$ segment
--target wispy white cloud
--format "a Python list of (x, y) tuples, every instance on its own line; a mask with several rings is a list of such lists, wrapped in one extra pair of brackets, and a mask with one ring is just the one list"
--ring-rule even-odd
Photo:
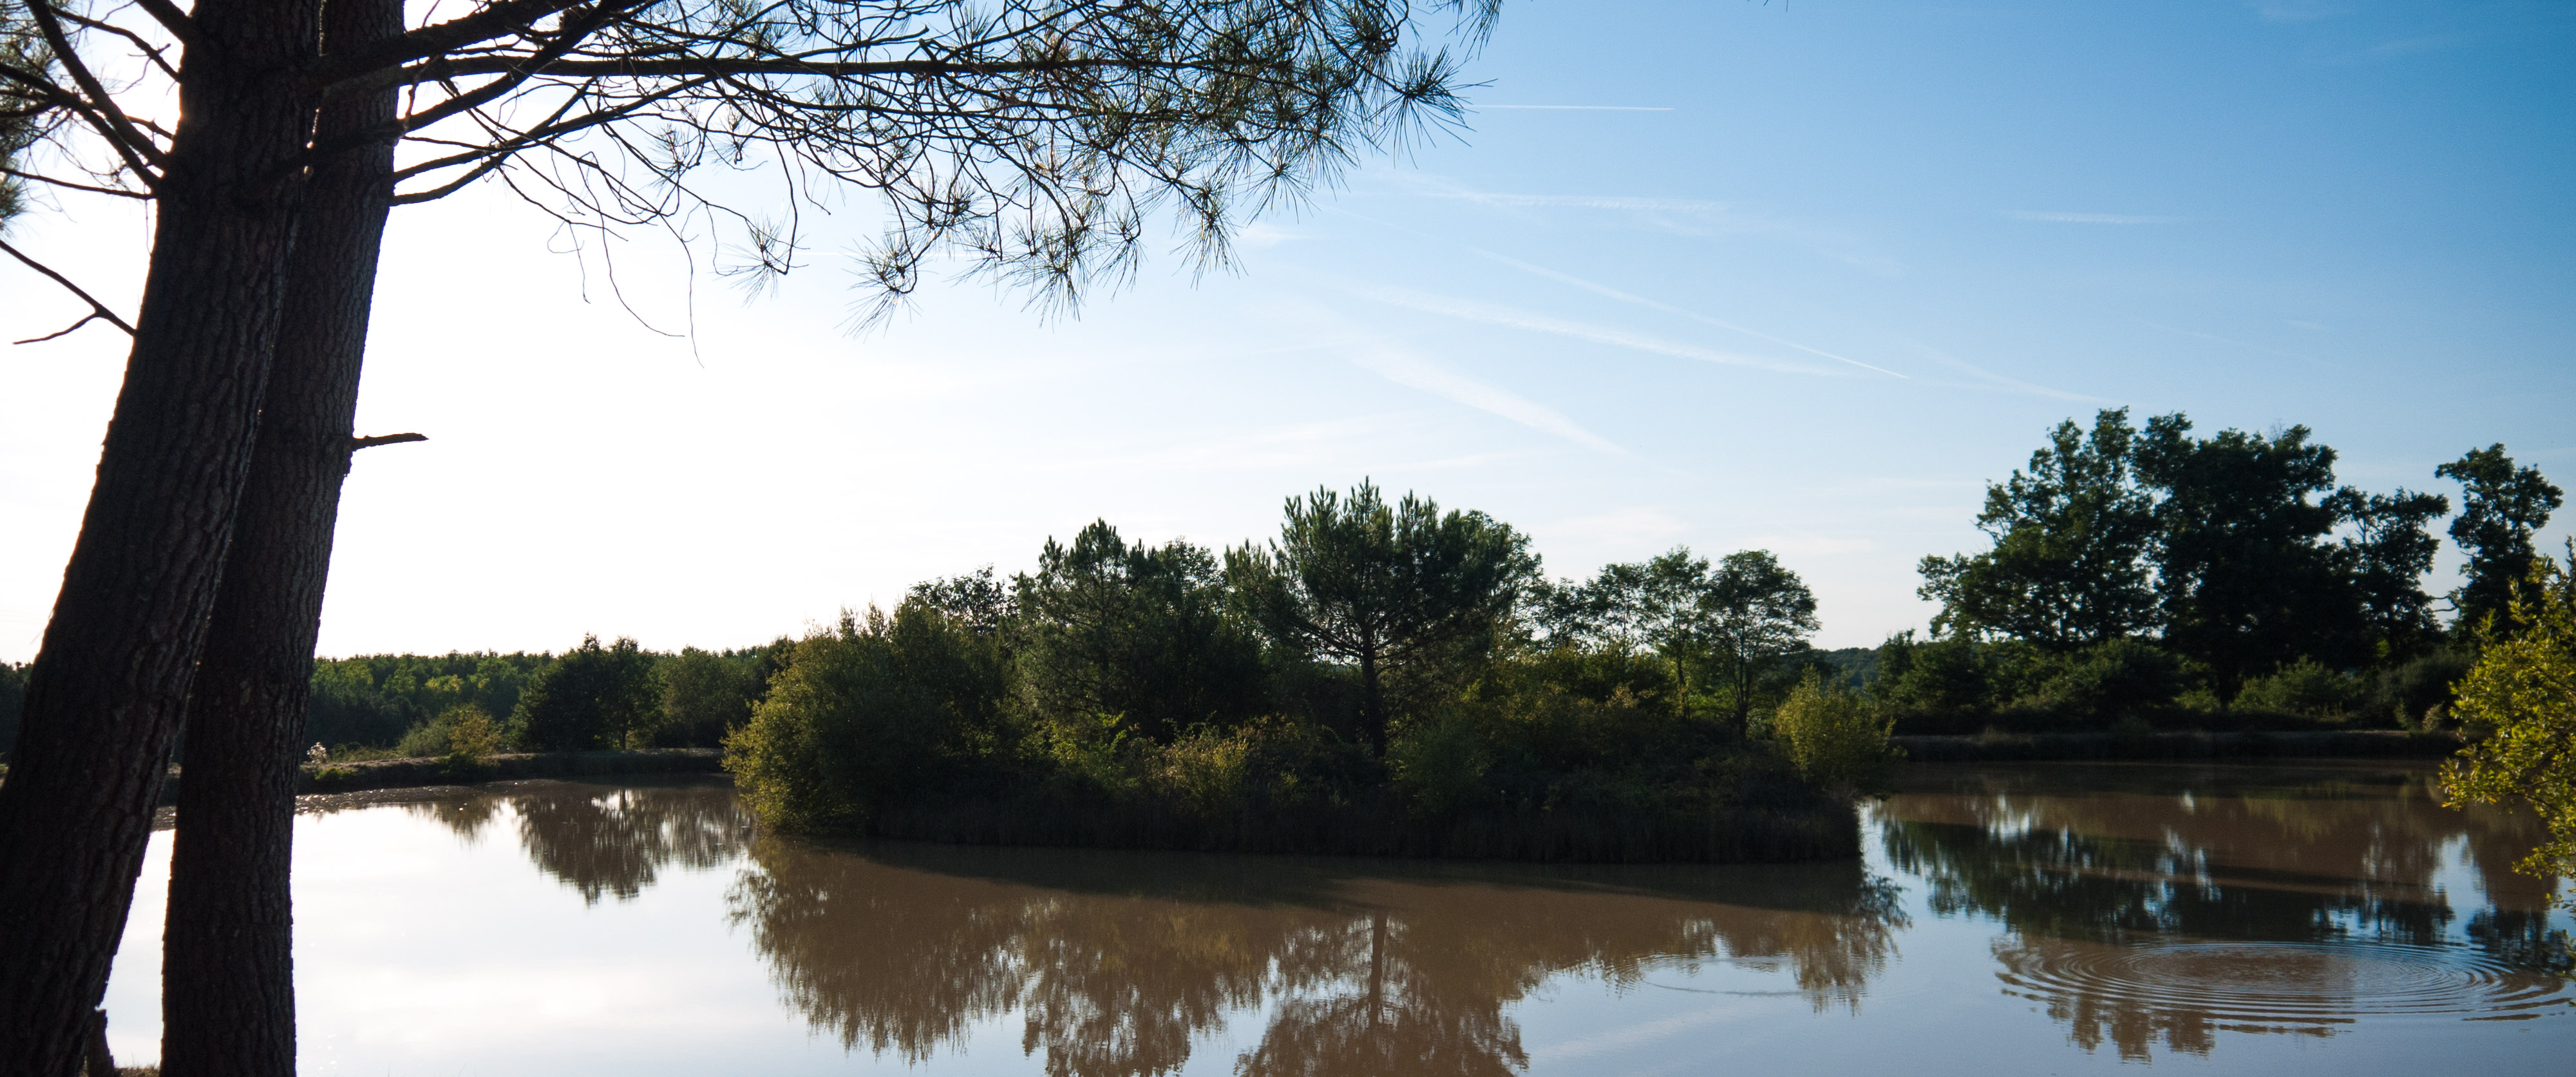
[(1526, 1051), (1531, 1061), (1552, 1064), (1606, 1052), (1630, 1049), (1660, 1040), (1703, 1025), (1729, 1023), (1759, 1018), (1760, 1011), (1741, 1006), (1725, 1005), (1626, 1026), (1558, 1042), (1532, 1045)]
[(1673, 212), (1715, 215), (1729, 212), (1727, 203), (1704, 200), (1580, 195), (1531, 195), (1452, 189), (1434, 192), (1433, 197), (1452, 198), (1491, 206), (1515, 208), (1559, 207), (1645, 212)]
[(1997, 374), (1931, 347), (1915, 343), (1916, 348), (1939, 364), (1968, 375), (1983, 387), (1998, 389), (2063, 400), (2102, 404), (2113, 403), (2104, 398), (2061, 390)]
[(1547, 528), (1550, 538), (1569, 537), (1600, 545), (1625, 549), (1641, 548), (1663, 544), (1683, 535), (1690, 529), (1686, 522), (1659, 508), (1647, 507), (1633, 507), (1610, 512), (1558, 521)]
[(1265, 222), (1256, 221), (1242, 227), (1235, 233), (1234, 241), (1238, 246), (1249, 249), (1264, 249), (1303, 237), (1300, 233)]
[(1271, 425), (1247, 429), (1211, 429), (1160, 435), (1129, 451), (1078, 455), (1004, 454), (990, 466), (1025, 473), (1095, 473), (1105, 468), (1183, 472), (1254, 470), (1310, 469), (1354, 443), (1397, 427), (1399, 421), (1391, 416), (1367, 415), (1310, 423)]
[(1407, 178), (1424, 196), (1464, 201), (1500, 209), (1527, 210), (1559, 208), (1631, 213), (1649, 226), (1672, 234), (1696, 237), (1753, 236), (1781, 240), (1880, 275), (1894, 276), (1904, 272), (1903, 264), (1847, 230), (1767, 216), (1716, 200), (1598, 195), (1523, 194), (1481, 191), (1431, 177), (1415, 175)]
[(1465, 320), (1569, 337), (1651, 353), (1715, 363), (1802, 374), (1834, 375), (1838, 372), (1809, 365), (1686, 344), (1620, 328), (1556, 318), (1506, 306), (1388, 286), (1359, 289), (1356, 294), (1370, 300)]
[(1504, 105), (1488, 104), (1472, 106), (1476, 110), (1586, 111), (1639, 112), (1669, 112), (1676, 110), (1671, 107), (1572, 105), (1537, 105), (1515, 104)]
[(1362, 341), (1344, 349), (1351, 362), (1384, 378), (1579, 444), (1597, 451), (1624, 455), (1626, 450), (1592, 432), (1557, 411), (1398, 346), (1378, 341)]
[(1642, 297), (1600, 284), (1474, 247), (1467, 247), (1471, 252), (1515, 268), (1609, 298), (1676, 315), (1814, 355), (1899, 378), (1906, 378), (1904, 374), (1820, 349), (1773, 336), (1732, 323)]
[(2134, 215), (2080, 212), (2014, 210), (2004, 212), (2005, 216), (2018, 220), (2061, 223), (2119, 225), (2136, 225), (2177, 223), (2185, 219), (2177, 216)]
[(2139, 323), (2161, 331), (2270, 354), (2297, 359), (2335, 369), (2340, 369), (2336, 364), (2313, 356), (2236, 339), (2202, 331), (2183, 328), (2138, 318)]

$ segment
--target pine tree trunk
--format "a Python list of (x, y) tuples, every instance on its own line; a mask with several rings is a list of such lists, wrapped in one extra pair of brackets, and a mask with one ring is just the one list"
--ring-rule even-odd
[(105, 440), (93, 493), (29, 682), (9, 778), (0, 788), (0, 1009), (0, 1077), (69, 1077), (82, 1067), (82, 1034), (101, 997), (126, 918), (158, 794), (220, 579), (274, 341), (301, 177), (288, 164), (304, 143), (312, 115), (294, 74), (311, 56), (316, 26), (312, 0), (200, 0), (193, 12), (198, 38), (182, 60), (181, 120), (159, 192), (154, 247), (124, 383)]
[(1384, 758), (1387, 747), (1387, 718), (1385, 711), (1378, 657), (1374, 647), (1362, 647), (1360, 657), (1360, 675), (1362, 682), (1362, 731), (1372, 752), (1379, 758)]
[[(291, 1077), (297, 1067), (290, 878), (295, 785), (313, 660), (341, 490), (351, 460), (354, 415), (381, 239), (389, 207), (393, 146), (388, 140), (324, 160), (309, 174), (287, 278), (279, 334), (251, 465), (186, 718), (187, 781), (181, 786), (164, 942), (162, 1072), (170, 1077)], [(401, 33), (400, 0), (335, 0), (325, 8), (324, 42), (334, 49)], [(325, 107), (315, 130), (316, 143), (387, 123), (395, 114), (394, 90)]]

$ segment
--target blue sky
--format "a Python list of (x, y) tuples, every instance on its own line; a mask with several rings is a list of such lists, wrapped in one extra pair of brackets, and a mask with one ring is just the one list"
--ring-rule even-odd
[[(2108, 406), (2190, 414), (2204, 431), (2304, 423), (2340, 452), (2344, 482), (2457, 494), (2432, 466), (2492, 441), (2576, 487), (2576, 23), (2576, 7), (2530, 3), (1514, 3), (1474, 64), (1471, 129), (1362, 166), (1300, 211), (1265, 217), (1245, 234), (1238, 268), (1193, 283), (1180, 258), (1154, 258), (1132, 286), (1051, 323), (982, 284), (935, 288), (885, 330), (849, 333), (850, 281), (828, 249), (772, 296), (745, 304), (645, 236), (618, 245), (618, 283), (659, 336), (610, 299), (601, 262), (557, 253), (544, 221), (491, 189), (401, 213), (390, 236), (361, 431), (422, 430), (433, 441), (365, 453), (350, 484), (322, 650), (562, 649), (588, 630), (664, 647), (750, 644), (979, 563), (1025, 569), (1043, 540), (1104, 516), (1136, 537), (1228, 544), (1273, 531), (1284, 495), (1370, 477), (1521, 526), (1560, 576), (1668, 549), (1772, 548), (1818, 590), (1826, 645), (1867, 645), (1930, 616), (1912, 593), (1921, 556), (1973, 548), (1982, 486), (2022, 463), (2051, 423)], [(97, 330), (10, 352), (0, 380), (0, 659), (31, 656), (73, 535), (122, 354), (112, 333)], [(12, 235), (129, 303), (144, 225), (123, 207), (69, 202)], [(75, 309), (14, 268), (0, 274), (0, 332), (49, 333)]]

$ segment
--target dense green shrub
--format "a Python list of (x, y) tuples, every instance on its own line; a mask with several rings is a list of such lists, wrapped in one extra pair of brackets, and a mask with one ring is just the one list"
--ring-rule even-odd
[(527, 684), (512, 715), (513, 737), (523, 747), (538, 751), (574, 751), (627, 747), (649, 734), (658, 715), (660, 698), (651, 660), (633, 639), (623, 637), (604, 647), (595, 636), (587, 636), (581, 645), (544, 667)]
[(1873, 696), (1904, 724), (1908, 733), (1970, 733), (1991, 722), (2000, 700), (2012, 698), (1998, 682), (2008, 681), (1998, 652), (2005, 648), (1959, 636), (1918, 643), (1910, 630), (1890, 638), (1879, 650), (1877, 679), (1871, 684)]
[(2053, 669), (2033, 693), (2016, 702), (2021, 708), (2048, 711), (2070, 726), (2104, 728), (2125, 720), (2143, 721), (2172, 707), (2185, 686), (2183, 663), (2178, 657), (2143, 641), (2120, 639), (2098, 644), (2052, 663)]
[(479, 762), (499, 752), (503, 746), (501, 730), (491, 717), (478, 706), (470, 703), (459, 705), (443, 715), (448, 732), (444, 755), (451, 760)]
[(2373, 725), (2386, 724), (2429, 731), (2444, 723), (2454, 687), (2475, 667), (2476, 652), (2460, 644), (2430, 650), (2394, 667), (2379, 669), (2370, 678), (2369, 691), (2360, 706), (2359, 719)]
[(2412, 726), (2396, 715), (2438, 705), (2449, 694), (2445, 672), (2458, 660), (2438, 651), (2408, 664), (2406, 677), (2368, 681), (2303, 660), (2249, 684), (2231, 700), (2209, 670), (2146, 640), (2114, 640), (2067, 652), (2050, 652), (2019, 641), (1987, 641), (1953, 638), (1918, 643), (1908, 633), (1890, 639), (1879, 652), (1879, 673), (1867, 690), (1897, 734), (1970, 734), (1988, 730), (2022, 733), (2099, 731), (2119, 727), (2221, 730), (2313, 728), (2322, 725)]
[(2272, 674), (2249, 681), (2231, 703), (2232, 708), (2245, 711), (2282, 713), (2335, 722), (2345, 721), (2363, 699), (2365, 688), (2359, 679), (2306, 658), (2280, 668)]
[(1890, 746), (1887, 724), (1867, 701), (1810, 673), (1771, 717), (1770, 730), (1793, 766), (1809, 780), (1831, 789), (1870, 794), (1886, 792), (1902, 753)]
[(1004, 728), (1002, 705), (1008, 683), (998, 642), (923, 601), (906, 601), (890, 616), (873, 609), (862, 619), (846, 615), (836, 631), (815, 634), (798, 643), (748, 724), (726, 739), (726, 761), (752, 810), (770, 824), (790, 829), (863, 828), (885, 807), (988, 788), (1012, 766), (1018, 745), (1014, 731)]
[(394, 746), (393, 756), (400, 758), (446, 757), (479, 760), (499, 752), (504, 745), (500, 726), (476, 703), (461, 703), (412, 727)]
[(408, 729), (392, 749), (396, 758), (424, 758), (442, 755), (446, 752), (449, 739), (451, 717), (454, 712), (450, 711), (422, 722)]

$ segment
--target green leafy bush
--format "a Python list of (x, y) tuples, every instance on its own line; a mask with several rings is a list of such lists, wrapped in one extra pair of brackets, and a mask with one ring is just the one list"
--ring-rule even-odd
[(449, 711), (435, 718), (426, 720), (408, 729), (393, 748), (395, 758), (428, 758), (445, 754), (450, 738)]
[(1448, 815), (1492, 805), (1501, 798), (1492, 778), (1496, 754), (1486, 731), (1471, 722), (1453, 719), (1417, 723), (1391, 742), (1387, 763), (1396, 786), (1411, 804), (1432, 815)]
[(504, 744), (501, 732), (491, 717), (478, 706), (469, 703), (460, 705), (444, 713), (440, 718), (447, 729), (447, 740), (442, 754), (451, 761), (480, 762), (498, 753)]
[(2452, 700), (2452, 688), (2474, 668), (2476, 653), (2466, 646), (2445, 646), (2416, 656), (2397, 666), (2377, 671), (2360, 706), (2361, 716), (2374, 724), (2386, 723), (2400, 727), (2430, 731), (2439, 727)]
[(2173, 705), (2185, 686), (2182, 663), (2177, 657), (2146, 642), (2123, 639), (2101, 643), (2061, 661), (2033, 695), (2025, 697), (2023, 704), (2052, 712), (2068, 725), (2106, 727), (2127, 720), (2138, 722)]
[(2247, 683), (2230, 704), (2235, 710), (2280, 713), (2333, 722), (2345, 721), (2363, 698), (2364, 687), (2357, 678), (2328, 668), (2312, 660), (2303, 659)]
[(1866, 701), (1810, 674), (1773, 713), (1770, 729), (1790, 761), (1806, 778), (1830, 789), (1867, 794), (1885, 791), (1903, 754), (1889, 744), (1887, 725)]
[(2017, 641), (1984, 641), (1959, 636), (1918, 642), (1910, 630), (1890, 638), (1878, 651), (1878, 677), (1869, 685), (1871, 695), (1902, 728), (1911, 733), (1973, 733), (1993, 724), (2012, 724), (2023, 716), (2004, 713), (2017, 701), (2033, 695), (2058, 669), (2058, 663), (2034, 646)]
[[(2576, 739), (2576, 546), (2571, 546), (2566, 567), (2547, 557), (2537, 558), (2518, 593), (2508, 593), (2504, 611), (2481, 626), (2482, 657), (2459, 685), (2457, 708), (2466, 725), (2485, 734), (2444, 767), (2443, 779), (2454, 806), (2467, 802), (2528, 806), (2548, 829), (2548, 838), (2516, 866), (2521, 871), (2553, 882), (2576, 874), (2576, 756), (2568, 748)], [(2559, 904), (2576, 910), (2576, 897), (2560, 891)]]
[(907, 601), (890, 616), (871, 609), (863, 620), (845, 615), (837, 631), (818, 633), (798, 643), (749, 722), (726, 739), (726, 761), (752, 810), (766, 822), (788, 829), (861, 828), (884, 807), (954, 794), (962, 787), (988, 785), (1011, 760), (1000, 708), (1007, 681), (996, 641), (923, 602)]

